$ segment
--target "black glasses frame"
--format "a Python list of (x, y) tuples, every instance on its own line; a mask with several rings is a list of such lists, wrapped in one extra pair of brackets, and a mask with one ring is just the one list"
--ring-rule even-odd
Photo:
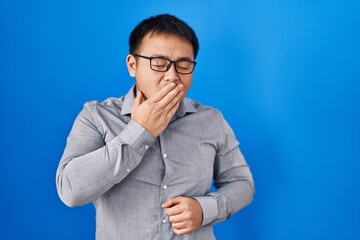
[[(149, 57), (141, 55), (135, 53), (133, 56), (142, 58), (147, 59), (148, 59), (150, 64), (150, 68), (154, 71), (161, 72), (166, 72), (170, 69), (172, 64), (174, 64), (175, 70), (177, 73), (182, 74), (191, 74), (194, 70), (197, 63), (196, 61), (185, 60), (181, 60), (173, 61), (169, 59), (162, 57)], [(162, 59), (166, 60), (170, 62), (167, 66), (165, 70), (161, 70), (153, 69), (151, 63), (152, 59)], [(194, 64), (192, 70), (189, 72), (183, 73), (185, 72), (179, 72), (177, 68), (177, 62), (182, 62), (184, 61), (189, 62)]]

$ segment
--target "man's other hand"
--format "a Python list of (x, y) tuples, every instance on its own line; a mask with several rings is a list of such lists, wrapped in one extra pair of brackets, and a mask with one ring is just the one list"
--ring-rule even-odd
[(179, 196), (179, 197), (172, 198), (166, 201), (162, 206), (166, 211), (167, 215), (169, 216), (169, 220), (172, 224), (173, 231), (179, 235), (187, 234), (192, 232), (196, 230), (201, 227), (203, 215), (201, 206), (198, 201), (192, 198), (184, 197)]

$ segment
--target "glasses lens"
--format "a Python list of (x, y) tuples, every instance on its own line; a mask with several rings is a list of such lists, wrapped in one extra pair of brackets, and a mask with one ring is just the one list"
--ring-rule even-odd
[(167, 60), (162, 58), (152, 58), (151, 61), (151, 68), (156, 71), (165, 71), (167, 70), (167, 66), (171, 63)]
[(177, 62), (176, 63), (176, 68), (179, 73), (190, 73), (192, 72), (194, 67), (194, 63), (189, 61), (179, 61)]

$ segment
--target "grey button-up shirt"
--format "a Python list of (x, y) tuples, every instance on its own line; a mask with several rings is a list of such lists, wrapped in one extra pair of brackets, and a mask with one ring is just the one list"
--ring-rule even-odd
[[(216, 110), (186, 98), (181, 103), (175, 116), (161, 135), (155, 138), (144, 128), (135, 121), (131, 120), (131, 111), (134, 98), (133, 87), (125, 97), (108, 99), (101, 103), (94, 101), (86, 103), (77, 118), (68, 137), (66, 147), (57, 170), (56, 181), (58, 193), (63, 202), (69, 206), (78, 206), (93, 202), (96, 209), (96, 238), (105, 240), (116, 239), (138, 240), (171, 239), (191, 239), (208, 240), (215, 239), (212, 226), (216, 222), (223, 221), (248, 204), (253, 199), (254, 187), (251, 172), (239, 148), (233, 132), (220, 113)], [(169, 199), (178, 196), (194, 197), (200, 204), (203, 211), (202, 227), (192, 233), (180, 236), (174, 233), (165, 211), (160, 205)], [(216, 192), (210, 192), (213, 178)]]

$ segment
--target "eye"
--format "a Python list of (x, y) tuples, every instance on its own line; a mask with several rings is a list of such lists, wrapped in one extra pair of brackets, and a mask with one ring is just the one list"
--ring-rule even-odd
[(153, 58), (151, 62), (152, 67), (158, 69), (163, 69), (167, 67), (168, 63), (168, 61), (164, 59), (160, 58)]
[(177, 63), (177, 67), (178, 69), (182, 69), (186, 70), (192, 67), (193, 63), (188, 61), (178, 61)]
[(152, 64), (153, 66), (158, 67), (163, 67), (167, 65), (163, 64)]

